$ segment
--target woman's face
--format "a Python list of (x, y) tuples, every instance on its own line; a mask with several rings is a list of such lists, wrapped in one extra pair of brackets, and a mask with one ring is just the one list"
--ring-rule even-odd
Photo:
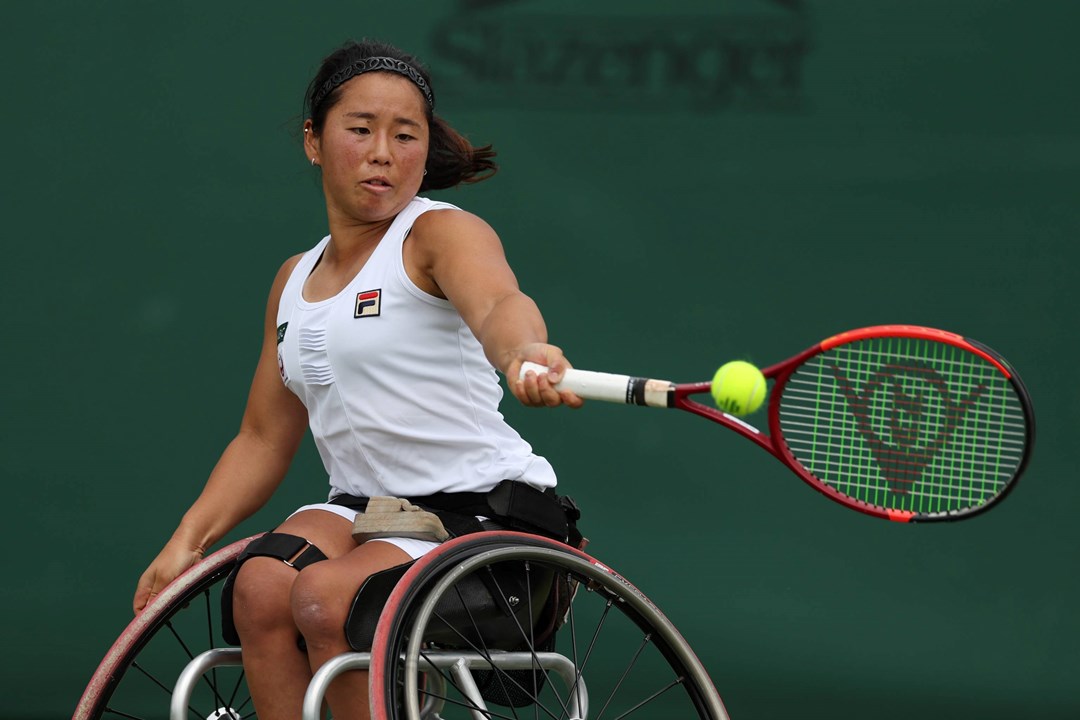
[(411, 81), (399, 75), (383, 72), (369, 72), (348, 81), (341, 86), (341, 97), (328, 113), (321, 133), (317, 134), (307, 121), (306, 150), (322, 167), (323, 185), (330, 213), (345, 219), (363, 223), (384, 221), (397, 215), (417, 193), (423, 178), (429, 143), (429, 126), (425, 115), (426, 100)]

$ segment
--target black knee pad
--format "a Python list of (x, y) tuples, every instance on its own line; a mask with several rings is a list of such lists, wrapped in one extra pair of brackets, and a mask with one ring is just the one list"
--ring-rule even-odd
[(221, 598), (222, 622), (222, 635), (225, 641), (231, 645), (238, 645), (240, 640), (236, 631), (233, 616), (233, 587), (237, 573), (244, 562), (253, 557), (269, 557), (277, 559), (298, 571), (316, 562), (327, 559), (324, 553), (304, 538), (288, 534), (270, 532), (252, 541), (238, 557), (234, 566), (223, 586)]

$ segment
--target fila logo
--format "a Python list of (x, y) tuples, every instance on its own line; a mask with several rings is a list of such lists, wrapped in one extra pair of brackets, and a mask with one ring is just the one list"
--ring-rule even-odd
[(375, 289), (358, 293), (355, 307), (354, 318), (371, 317), (379, 316), (381, 307), (381, 289)]

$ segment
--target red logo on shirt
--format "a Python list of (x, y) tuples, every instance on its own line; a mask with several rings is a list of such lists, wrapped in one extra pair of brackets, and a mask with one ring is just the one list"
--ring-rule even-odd
[(371, 317), (380, 316), (381, 300), (381, 289), (375, 289), (358, 293), (355, 307), (354, 318)]

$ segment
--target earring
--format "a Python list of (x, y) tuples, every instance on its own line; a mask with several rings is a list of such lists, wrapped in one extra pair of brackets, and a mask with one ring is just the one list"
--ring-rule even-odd
[(425, 177), (428, 173), (428, 170), (425, 168), (423, 172), (423, 174)]
[(311, 160), (311, 164), (313, 167), (317, 165), (317, 162), (315, 157), (312, 157)]

